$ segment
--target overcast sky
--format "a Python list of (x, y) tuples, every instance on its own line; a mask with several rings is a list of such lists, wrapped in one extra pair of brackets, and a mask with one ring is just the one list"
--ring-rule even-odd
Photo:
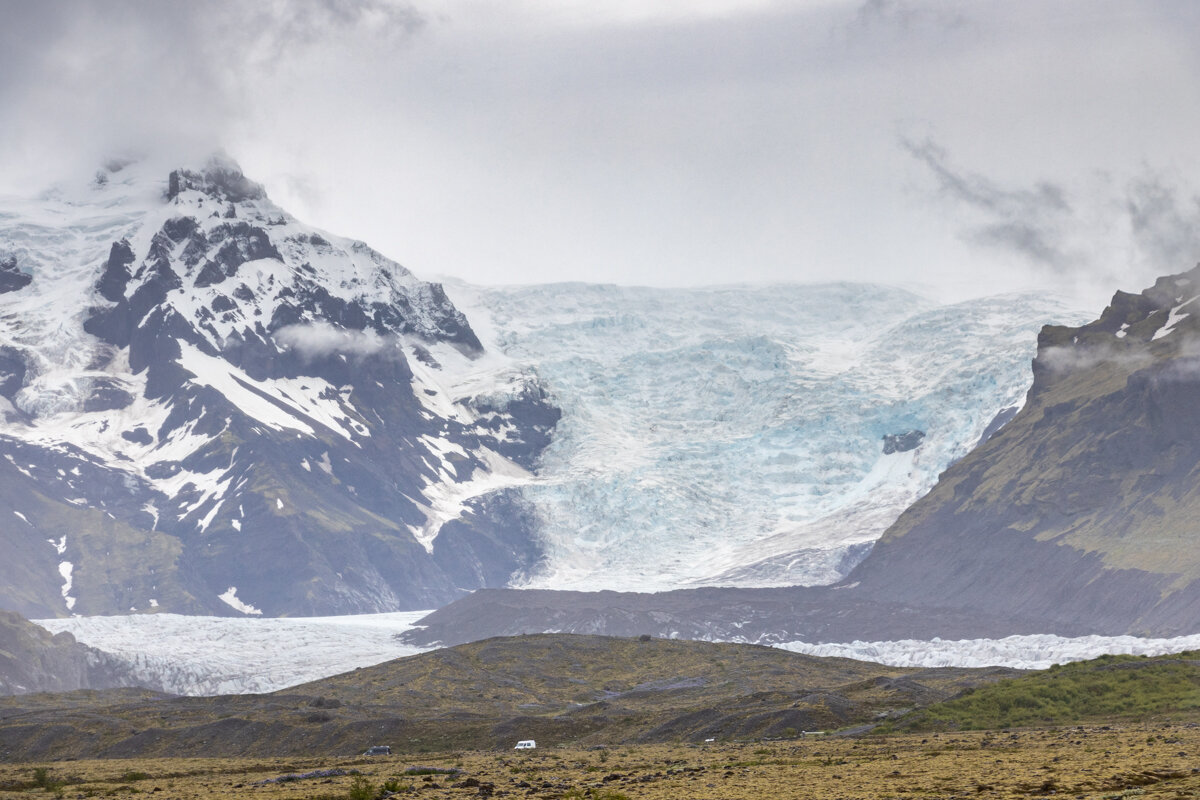
[(699, 0), (412, 0), (0, 0), (0, 192), (25, 191), (65, 174), (90, 175), (105, 154), (149, 150), (182, 160), (221, 146), (281, 204), (303, 219), (336, 233), (360, 237), (423, 276), (452, 275), (483, 284), (575, 280), (662, 285), (849, 279), (925, 287), (946, 299), (1038, 285), (1101, 303), (1116, 287), (1139, 290), (1156, 275), (1188, 269), (1200, 259), (1200, 5), (1191, 1), (1009, 0), (998, 2)]

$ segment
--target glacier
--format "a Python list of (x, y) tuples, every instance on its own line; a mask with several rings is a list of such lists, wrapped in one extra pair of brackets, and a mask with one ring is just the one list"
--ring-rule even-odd
[[(81, 642), (107, 652), (131, 665), (137, 677), (149, 686), (180, 695), (210, 695), (272, 692), (351, 670), (418, 653), (425, 649), (399, 643), (397, 635), (414, 627), (426, 611), (305, 618), (227, 618), (160, 614), (50, 619), (35, 621), (53, 633), (68, 631)], [(1200, 648), (1200, 635), (1158, 639), (1131, 637), (1025, 635), (994, 639), (825, 643), (786, 642), (772, 645), (786, 650), (813, 655), (851, 658), (904, 667), (1003, 666), (1026, 669), (1044, 669), (1053, 664), (1092, 658), (1106, 653), (1156, 655)]]
[(130, 665), (134, 676), (145, 685), (173, 694), (202, 696), (269, 692), (423, 651), (397, 642), (395, 635), (411, 628), (428, 610), (389, 613), (297, 618), (234, 618), (182, 615), (169, 613), (48, 619), (35, 622), (53, 633), (69, 632), (79, 641), (111, 654)]
[[(564, 414), (532, 480), (519, 489), (536, 510), (545, 560), (521, 588), (652, 591), (703, 585), (772, 586), (832, 584), (849, 572), (899, 513), (932, 486), (940, 472), (975, 445), (1001, 410), (1019, 408), (1032, 379), (1030, 367), (1041, 325), (1081, 323), (1091, 316), (1062, 299), (1037, 293), (1008, 294), (946, 305), (901, 288), (848, 283), (664, 289), (576, 283), (482, 288), (449, 279), (443, 285), (489, 349), (531, 369)], [(883, 436), (925, 432), (917, 448), (884, 454)]]

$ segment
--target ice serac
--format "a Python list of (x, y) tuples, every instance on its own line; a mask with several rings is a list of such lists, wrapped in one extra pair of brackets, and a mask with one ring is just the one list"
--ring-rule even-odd
[(218, 157), (197, 168), (158, 171), (140, 163), (109, 167), (88, 185), (61, 188), (33, 200), (6, 202), (0, 212), (0, 548), (0, 605), (35, 617), (155, 610), (191, 613), (290, 615), (367, 612), (434, 607), (481, 586), (500, 586), (530, 570), (541, 557), (527, 506), (512, 488), (528, 481), (560, 415), (531, 375), (482, 347), (471, 326), (438, 284), (425, 282), (364, 244), (310, 228), (280, 208), (230, 160)]

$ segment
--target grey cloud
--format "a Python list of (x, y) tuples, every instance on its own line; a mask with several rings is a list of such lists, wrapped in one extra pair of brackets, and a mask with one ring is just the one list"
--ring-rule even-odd
[(1062, 266), (1065, 259), (1065, 254), (1046, 232), (1030, 221), (1012, 220), (996, 224), (981, 225), (969, 235), (973, 241), (990, 247), (1017, 252), (1036, 262), (1051, 266)]
[(1063, 229), (1075, 213), (1064, 188), (1048, 181), (1039, 182), (1031, 188), (1012, 188), (1002, 186), (986, 176), (953, 168), (945, 149), (929, 138), (919, 142), (902, 137), (901, 145), (912, 157), (925, 166), (936, 180), (940, 194), (955, 203), (970, 208), (982, 218), (964, 231), (964, 237), (979, 244), (1012, 252), (1046, 267), (1061, 270), (1074, 266), (1075, 258), (1064, 245)]
[(1142, 174), (1130, 181), (1125, 190), (1125, 208), (1129, 218), (1131, 233), (1138, 247), (1149, 259), (1165, 265), (1189, 266), (1200, 259), (1200, 197), (1186, 192), (1163, 176), (1145, 169)]
[(851, 31), (865, 32), (873, 29), (884, 28), (906, 32), (921, 28), (947, 31), (965, 26), (969, 19), (962, 12), (947, 5), (916, 2), (909, 0), (866, 0), (857, 9), (849, 27)]

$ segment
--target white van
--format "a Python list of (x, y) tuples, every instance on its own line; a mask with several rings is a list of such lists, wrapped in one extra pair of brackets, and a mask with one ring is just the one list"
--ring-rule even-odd
[(522, 750), (529, 749), (536, 749), (536, 740), (520, 740), (516, 745), (514, 749)]

